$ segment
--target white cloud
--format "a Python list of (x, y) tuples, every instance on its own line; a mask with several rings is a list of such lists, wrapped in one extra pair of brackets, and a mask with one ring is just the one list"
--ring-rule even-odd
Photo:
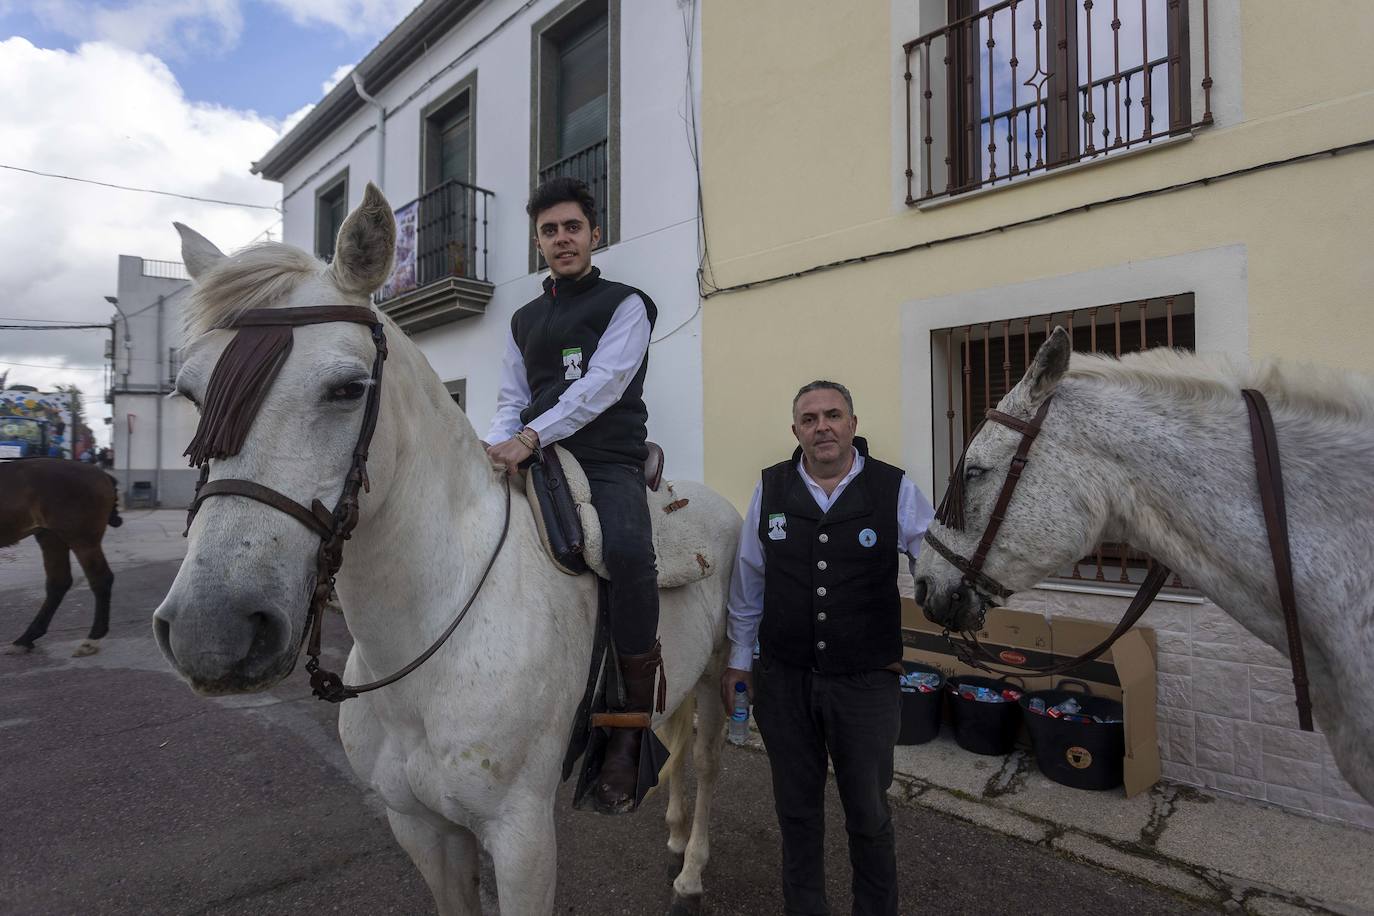
[[(250, 174), (248, 167), (281, 137), (282, 124), (256, 114), (187, 101), (169, 69), (155, 57), (100, 43), (86, 43), (73, 52), (36, 48), (22, 37), (0, 41), (0, 98), (5, 98), (5, 144), (0, 163), (62, 174), (212, 198), (273, 205), (280, 199), (281, 187)], [(112, 311), (102, 296), (116, 292), (117, 255), (130, 254), (152, 259), (179, 260), (179, 242), (171, 221), (186, 222), (229, 251), (256, 238), (278, 218), (271, 211), (243, 209), (100, 187), (0, 170), (0, 288), (5, 291), (0, 317), (107, 323)], [(0, 361), (40, 365), (101, 366), (106, 335), (100, 332), (28, 332), (0, 331)], [(104, 406), (99, 372), (76, 373), (12, 366), (9, 381), (49, 388), (58, 381), (79, 382), (95, 417)]]
[[(178, 59), (191, 54), (220, 54), (237, 46), (244, 29), (244, 9), (249, 0), (30, 0), (28, 10), (45, 26), (78, 41), (104, 41), (138, 51), (153, 51)], [(298, 25), (334, 27), (352, 38), (381, 39), (418, 5), (416, 0), (268, 0)], [(0, 0), (0, 13), (14, 5), (6, 0)]]
[(104, 41), (137, 51), (156, 51), (178, 57), (190, 53), (221, 53), (237, 45), (243, 30), (241, 0), (127, 0), (123, 4), (93, 3), (88, 0), (36, 0), (29, 9), (44, 25), (80, 41)]
[(323, 24), (333, 26), (353, 37), (381, 37), (393, 28), (418, 5), (416, 0), (270, 0), (299, 24)]
[(283, 119), (280, 130), (283, 136), (288, 133), (308, 115), (315, 106), (313, 102), (302, 106), (289, 114)]
[(321, 84), (321, 95), (326, 95), (341, 81), (349, 76), (355, 67), (355, 64), (345, 64), (336, 68), (328, 79)]

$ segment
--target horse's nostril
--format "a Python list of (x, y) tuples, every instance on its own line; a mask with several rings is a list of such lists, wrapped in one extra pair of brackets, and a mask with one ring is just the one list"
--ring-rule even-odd
[(261, 612), (254, 612), (249, 618), (253, 628), (253, 635), (249, 657), (253, 658), (276, 654), (281, 648), (281, 642), (284, 635), (280, 620), (274, 615)]

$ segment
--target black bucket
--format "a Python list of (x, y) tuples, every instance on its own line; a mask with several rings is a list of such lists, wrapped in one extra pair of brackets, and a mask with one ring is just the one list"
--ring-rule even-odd
[[(1019, 704), (1026, 709), (1024, 717), (1031, 736), (1038, 767), (1047, 778), (1069, 787), (1091, 790), (1108, 790), (1123, 785), (1124, 723), (1073, 722), (1035, 713), (1028, 708), (1031, 701), (1038, 698), (1049, 708), (1072, 697), (1079, 703), (1083, 715), (1123, 719), (1123, 707), (1120, 702), (1084, 692), (1056, 689), (1024, 694)], [(1080, 682), (1067, 682), (1084, 686)]]
[(897, 745), (914, 745), (926, 743), (936, 737), (939, 731), (945, 682), (943, 674), (935, 667), (909, 661), (902, 661), (906, 672), (921, 672), (937, 674), (941, 679), (933, 692), (924, 693), (913, 687), (901, 687), (901, 723)]
[(950, 699), (956, 742), (964, 749), (976, 754), (1002, 756), (1013, 751), (1021, 717), (1020, 708), (1016, 702), (984, 702), (963, 698), (958, 692), (959, 685), (986, 687), (999, 691), (1009, 688), (1020, 689), (1004, 680), (964, 675), (949, 679)]

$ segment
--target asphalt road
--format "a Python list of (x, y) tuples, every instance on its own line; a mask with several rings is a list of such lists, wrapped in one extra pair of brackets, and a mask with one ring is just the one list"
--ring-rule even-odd
[[(149, 618), (175, 573), (178, 560), (137, 563), (117, 567), (111, 634), (98, 656), (75, 660), (68, 655), (89, 626), (92, 600), (85, 587), (74, 588), (37, 653), (0, 659), (0, 914), (251, 914), (262, 913), (413, 914), (434, 912), (426, 887), (390, 835), (377, 801), (355, 783), (333, 731), (337, 710), (311, 698), (301, 670), (269, 694), (215, 701), (195, 697), (166, 667), (151, 640)], [(895, 808), (902, 912), (1136, 914), (1200, 912), (1178, 898), (1013, 839), (920, 808)], [(559, 882), (556, 909), (559, 914), (660, 914), (666, 911), (678, 862), (667, 850), (661, 796), (634, 817), (610, 819), (571, 810), (569, 785), (558, 796)], [(781, 913), (777, 837), (766, 758), (756, 751), (727, 747), (714, 812), (704, 911), (715, 916)], [(0, 636), (6, 644), (21, 632), (42, 598), (32, 541), (0, 552)], [(838, 799), (830, 793), (827, 882), (835, 913), (849, 912), (848, 865)], [(329, 640), (339, 653), (347, 637), (334, 617)]]

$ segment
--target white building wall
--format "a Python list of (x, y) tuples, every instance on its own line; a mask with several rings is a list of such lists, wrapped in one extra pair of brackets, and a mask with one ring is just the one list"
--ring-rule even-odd
[[(703, 476), (700, 320), (697, 281), (697, 177), (690, 152), (687, 115), (688, 45), (683, 23), (695, 7), (672, 0), (626, 0), (620, 4), (620, 243), (595, 255), (594, 261), (608, 277), (645, 289), (660, 309), (645, 387), (651, 437), (665, 447), (669, 476), (698, 479)], [(395, 207), (420, 195), (421, 114), (427, 105), (476, 71), (474, 184), (494, 192), (488, 228), (488, 277), (496, 288), (486, 314), (416, 334), (415, 339), (443, 380), (467, 379), (468, 416), (482, 435), (495, 409), (500, 360), (512, 313), (539, 293), (543, 273), (529, 273), (530, 225), (524, 211), (530, 181), (531, 27), (557, 5), (557, 0), (543, 0), (492, 33), (520, 5), (513, 0), (488, 4), (438, 42), (404, 74), (375, 95), (387, 108), (384, 192)], [(313, 251), (316, 191), (347, 167), (349, 204), (355, 207), (377, 167), (376, 110), (365, 107), (283, 177), (285, 241)], [(425, 87), (432, 76), (461, 57), (461, 61)], [(692, 105), (699, 99), (698, 81), (691, 91)]]
[[(188, 401), (166, 397), (171, 388), (172, 350), (181, 346), (180, 311), (190, 289), (189, 280), (145, 276), (145, 259), (121, 254), (119, 260), (117, 294), (120, 313), (116, 315), (112, 385), (113, 394), (111, 439), (116, 472), (122, 495), (127, 499), (135, 482), (148, 482), (164, 507), (185, 507), (192, 497), (196, 472), (189, 469), (182, 453), (194, 433), (198, 414)], [(162, 329), (160, 345), (158, 330), (160, 316)]]

